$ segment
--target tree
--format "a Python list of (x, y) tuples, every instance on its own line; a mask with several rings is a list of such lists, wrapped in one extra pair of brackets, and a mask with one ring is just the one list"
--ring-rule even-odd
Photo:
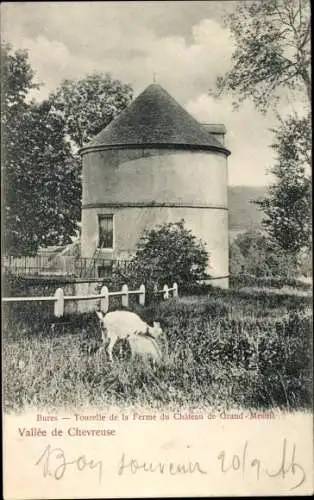
[(12, 255), (31, 255), (36, 253), (39, 247), (44, 246), (71, 243), (71, 236), (75, 235), (78, 229), (77, 222), (80, 218), (80, 200), (81, 194), (80, 167), (72, 155), (70, 145), (64, 139), (64, 124), (62, 118), (50, 113), (50, 106), (45, 102), (40, 104), (32, 103), (28, 105), (15, 128), (16, 141), (12, 147), (8, 143), (5, 165), (5, 208), (4, 212), (5, 243), (7, 252)]
[(113, 80), (110, 76), (90, 75), (81, 80), (64, 82), (46, 101), (39, 103), (29, 100), (30, 91), (39, 87), (34, 81), (35, 74), (29, 63), (27, 51), (13, 51), (9, 45), (5, 45), (0, 47), (3, 71), (2, 86), (2, 135), (4, 146), (2, 150), (3, 186), (3, 202), (4, 246), (7, 253), (18, 255), (35, 254), (40, 246), (70, 243), (71, 237), (77, 235), (81, 203), (81, 161), (76, 149), (95, 134), (129, 103), (132, 95), (131, 88), (117, 80)]
[(3, 207), (2, 218), (4, 229), (4, 236), (3, 243), (6, 251), (11, 247), (8, 236), (11, 236), (11, 224), (13, 217), (10, 213), (14, 195), (14, 184), (11, 184), (11, 175), (14, 170), (14, 160), (18, 160), (21, 151), (19, 149), (20, 134), (19, 130), (20, 124), (28, 110), (29, 106), (26, 101), (26, 98), (32, 89), (38, 88), (38, 86), (34, 81), (34, 72), (31, 67), (28, 60), (28, 52), (24, 50), (18, 50), (14, 52), (9, 44), (1, 44), (1, 68), (2, 72), (1, 85), (1, 132), (2, 140), (1, 159)]
[(129, 105), (132, 99), (133, 92), (131, 86), (114, 79), (109, 74), (103, 75), (95, 73), (78, 80), (65, 80), (55, 92), (51, 93), (49, 100), (56, 112), (61, 114), (65, 123), (65, 131), (69, 136), (78, 149), (84, 144), (88, 142), (107, 125), (111, 122), (113, 118)]
[(133, 271), (143, 283), (162, 287), (166, 284), (171, 285), (175, 282), (180, 286), (190, 286), (196, 284), (207, 277), (206, 270), (208, 263), (209, 257), (205, 247), (205, 243), (195, 237), (190, 230), (185, 227), (184, 220), (174, 223), (167, 223), (145, 231), (142, 236), (137, 246), (136, 253), (132, 263), (133, 267)]
[[(239, 2), (234, 14), (226, 18), (236, 45), (232, 58), (232, 66), (226, 75), (217, 79), (217, 95), (228, 92), (232, 93), (236, 98), (236, 106), (247, 98), (251, 98), (258, 109), (265, 112), (279, 101), (279, 90), (288, 89), (296, 93), (305, 90), (309, 103), (311, 99), (310, 52), (310, 4), (308, 0), (262, 0), (264, 1)], [(298, 117), (290, 114), (284, 119), (280, 119), (278, 129), (273, 131), (275, 138), (273, 146), (277, 154), (277, 159), (272, 171), (276, 178), (276, 183), (271, 185), (264, 200), (258, 204), (265, 214), (263, 224), (272, 240), (284, 250), (292, 253), (292, 257), (296, 257), (301, 250), (310, 245), (311, 223), (311, 184), (307, 171), (310, 164), (310, 153), (311, 149), (310, 134), (311, 129), (309, 117)]]
[(218, 77), (217, 82), (218, 95), (229, 92), (236, 97), (235, 106), (247, 98), (252, 99), (257, 108), (265, 112), (271, 106), (279, 100), (278, 90), (284, 88), (295, 90), (305, 89), (310, 102), (311, 99), (311, 83), (310, 62), (311, 58), (310, 45), (310, 0), (264, 0), (262, 1), (243, 1), (239, 2), (234, 13), (226, 17), (226, 23), (230, 29), (236, 45), (232, 58), (232, 68), (223, 76)]
[(1, 150), (2, 161), (1, 164), (2, 173), (5, 179), (5, 170), (6, 160), (12, 153), (19, 141), (19, 137), (17, 133), (17, 127), (21, 118), (28, 108), (26, 97), (32, 89), (38, 88), (38, 84), (33, 81), (34, 77), (34, 72), (29, 64), (27, 51), (23, 50), (18, 50), (13, 53), (12, 48), (9, 44), (1, 44), (1, 70), (2, 74), (1, 83), (1, 134), (3, 146)]
[(1, 86), (2, 103), (1, 121), (7, 128), (9, 120), (14, 118), (19, 114), (23, 112), (27, 106), (25, 99), (28, 95), (30, 90), (39, 88), (38, 84), (34, 82), (34, 78), (35, 74), (28, 60), (28, 52), (25, 50), (17, 50), (13, 54), (11, 44), (1, 44), (1, 71), (2, 71)]
[(311, 215), (311, 197), (312, 187), (310, 175), (311, 161), (310, 153), (311, 149), (311, 123), (310, 116), (299, 118), (295, 116), (289, 116), (287, 120), (282, 120), (279, 128), (273, 131), (275, 135), (275, 140), (272, 146), (277, 154), (277, 160), (271, 171), (276, 178), (276, 182), (270, 186), (265, 199), (257, 203), (265, 213), (262, 223), (272, 240), (282, 249), (296, 256), (302, 251), (311, 249), (312, 220)]
[(267, 236), (258, 230), (251, 230), (237, 236), (230, 246), (230, 269), (231, 275), (237, 275), (242, 272), (246, 274), (258, 277), (280, 277), (285, 278), (294, 276), (296, 269), (296, 262), (292, 255), (288, 256), (280, 247), (272, 242)]

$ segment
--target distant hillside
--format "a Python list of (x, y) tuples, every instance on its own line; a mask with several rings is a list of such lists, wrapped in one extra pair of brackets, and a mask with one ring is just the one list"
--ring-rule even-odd
[(229, 186), (228, 191), (229, 217), (229, 230), (231, 237), (241, 232), (243, 232), (253, 227), (259, 226), (262, 218), (262, 212), (258, 210), (257, 206), (249, 202), (252, 200), (257, 200), (263, 198), (266, 192), (266, 187), (242, 186)]

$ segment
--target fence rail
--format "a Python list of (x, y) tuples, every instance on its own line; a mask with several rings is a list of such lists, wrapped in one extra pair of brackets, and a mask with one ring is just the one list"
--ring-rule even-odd
[(172, 296), (175, 297), (179, 296), (178, 295), (178, 287), (177, 283), (174, 283), (171, 289), (170, 287), (169, 289), (168, 285), (165, 284), (162, 290), (155, 289), (155, 293), (158, 294), (163, 294), (163, 297), (165, 300), (169, 298), (169, 293), (172, 292)]
[[(62, 317), (64, 314), (64, 305), (65, 301), (96, 300), (100, 300), (100, 310), (105, 314), (109, 308), (109, 301), (110, 297), (121, 296), (121, 302), (123, 307), (128, 307), (129, 301), (129, 295), (139, 295), (139, 304), (144, 306), (145, 304), (146, 291), (144, 283), (140, 285), (139, 289), (133, 290), (129, 290), (127, 285), (125, 283), (120, 291), (109, 292), (107, 286), (102, 286), (99, 294), (89, 295), (71, 295), (65, 296), (63, 288), (58, 288), (53, 296), (31, 297), (12, 297), (2, 298), (2, 302), (6, 303), (19, 302), (54, 302), (54, 317)], [(162, 291), (157, 291), (157, 293), (162, 292), (165, 300), (169, 298), (169, 292), (172, 291), (174, 297), (178, 297), (178, 287), (176, 283), (174, 283), (172, 289), (165, 285)]]
[(107, 259), (103, 258), (85, 258), (81, 257), (57, 255), (45, 256), (38, 255), (33, 257), (25, 257), (4, 256), (2, 264), (4, 271), (17, 276), (70, 276), (80, 278), (102, 278), (110, 276), (114, 270), (128, 270), (132, 264), (130, 260)]

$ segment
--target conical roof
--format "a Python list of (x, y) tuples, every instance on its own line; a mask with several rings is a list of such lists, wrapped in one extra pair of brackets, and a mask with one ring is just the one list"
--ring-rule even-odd
[(221, 143), (201, 126), (199, 122), (195, 119), (165, 90), (158, 84), (151, 84), (120, 114), (88, 144), (81, 149), (82, 153), (96, 149), (109, 149), (113, 147), (139, 146), (156, 147), (176, 147), (188, 149), (203, 149), (220, 151), (229, 156), (230, 153)]

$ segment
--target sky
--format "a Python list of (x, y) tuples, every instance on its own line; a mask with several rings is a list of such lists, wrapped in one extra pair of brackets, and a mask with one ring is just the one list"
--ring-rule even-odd
[(45, 98), (65, 79), (78, 79), (94, 72), (110, 73), (114, 77), (132, 85), (135, 97), (155, 79), (163, 87), (201, 123), (224, 123), (227, 129), (226, 144), (232, 153), (228, 161), (229, 185), (264, 186), (273, 180), (268, 172), (274, 161), (273, 152), (269, 146), (272, 141), (271, 129), (276, 123), (272, 112), (264, 116), (256, 110), (250, 101), (246, 101), (237, 112), (232, 110), (232, 98), (227, 95), (216, 101), (207, 92), (214, 87), (216, 78), (229, 69), (234, 45), (229, 32), (223, 23), (223, 15), (233, 11), (236, 1), (195, 1), (79, 2), (22, 2), (2, 3), (1, 29), (2, 41), (11, 43), (14, 49), (28, 49), (31, 64), (36, 73), (36, 79), (44, 84), (35, 97), (39, 100)]

